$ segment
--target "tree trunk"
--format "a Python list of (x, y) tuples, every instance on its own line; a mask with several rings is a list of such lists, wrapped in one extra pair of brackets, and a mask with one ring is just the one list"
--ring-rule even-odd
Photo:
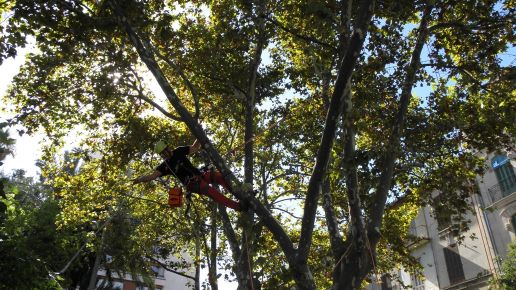
[(195, 282), (194, 289), (196, 290), (200, 290), (200, 275), (201, 267), (200, 263), (201, 249), (201, 240), (200, 236), (197, 232), (194, 236), (195, 236)]
[[(375, 1), (371, 0), (365, 0), (360, 2), (359, 13), (359, 17), (355, 23), (355, 28), (348, 47), (340, 66), (333, 94), (330, 102), (330, 106), (326, 117), (324, 131), (317, 154), (316, 163), (308, 185), (307, 195), (305, 205), (298, 251), (296, 259), (296, 266), (293, 270), (297, 285), (301, 289), (315, 289), (312, 275), (307, 273), (305, 270), (312, 241), (312, 235), (321, 187), (322, 182), (325, 177), (331, 149), (332, 148), (338, 121), (342, 112), (347, 112), (347, 105), (344, 101), (345, 96), (349, 90), (351, 76), (359, 54), (362, 48), (372, 15)], [(311, 279), (311, 283), (307, 280)]]
[(95, 259), (93, 266), (91, 270), (88, 286), (87, 290), (92, 290), (96, 288), (97, 274), (99, 269), (102, 256), (104, 253), (103, 248), (106, 230), (106, 227), (104, 227), (99, 244), (99, 245), (96, 252)]
[(212, 203), (211, 214), (211, 244), (210, 259), (211, 261), (209, 273), (210, 273), (210, 284), (212, 290), (218, 290), (218, 286), (217, 259), (218, 254), (217, 245), (217, 205), (214, 203)]
[[(244, 162), (244, 184), (253, 191), (254, 183), (254, 114), (256, 99), (256, 92), (258, 69), (260, 65), (263, 51), (266, 42), (265, 35), (265, 25), (264, 18), (257, 15), (255, 26), (256, 25), (258, 32), (258, 41), (257, 41), (253, 59), (249, 67), (250, 73), (245, 105), (245, 116), (244, 151), (245, 155)], [(254, 290), (253, 275), (253, 267), (251, 246), (254, 242), (253, 227), (254, 213), (251, 211), (243, 213), (240, 217), (240, 221), (242, 225), (242, 235), (240, 256), (237, 263), (242, 274), (238, 289), (241, 290)], [(259, 14), (263, 14), (265, 9), (263, 1), (259, 0), (256, 4), (256, 9)]]
[(372, 257), (367, 247), (357, 250), (355, 247), (356, 243), (352, 241), (350, 244), (350, 248), (346, 249), (346, 253), (344, 253), (343, 258), (337, 266), (335, 270), (338, 274), (338, 279), (334, 281), (333, 289), (338, 290), (346, 290), (359, 289), (362, 282), (366, 275), (369, 273), (372, 266)]
[(306, 263), (303, 264), (300, 264), (295, 266), (293, 270), (294, 275), (294, 279), (296, 283), (297, 289), (302, 290), (312, 290), (317, 289), (314, 278), (310, 269)]
[(97, 274), (98, 270), (100, 266), (101, 252), (99, 249), (96, 254), (95, 261), (92, 269), (90, 275), (88, 286), (87, 290), (93, 290), (96, 288)]

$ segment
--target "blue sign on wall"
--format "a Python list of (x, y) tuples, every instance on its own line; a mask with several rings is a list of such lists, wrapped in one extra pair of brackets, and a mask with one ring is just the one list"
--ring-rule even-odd
[(494, 157), (491, 162), (492, 167), (495, 169), (502, 166), (503, 165), (508, 162), (509, 162), (509, 158), (506, 156), (498, 155)]

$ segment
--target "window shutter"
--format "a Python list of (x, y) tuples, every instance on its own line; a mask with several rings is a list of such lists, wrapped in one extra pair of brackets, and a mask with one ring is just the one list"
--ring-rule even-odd
[(457, 247), (453, 247), (449, 246), (451, 247), (444, 248), (444, 253), (450, 284), (452, 285), (465, 280), (464, 274), (463, 267), (460, 256), (458, 252)]

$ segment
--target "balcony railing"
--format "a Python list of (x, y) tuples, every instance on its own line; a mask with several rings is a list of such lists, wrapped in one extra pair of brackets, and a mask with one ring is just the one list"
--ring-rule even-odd
[(510, 195), (515, 192), (516, 192), (516, 176), (509, 176), (509, 177), (502, 180), (497, 184), (488, 189), (489, 194), (493, 203), (505, 197)]

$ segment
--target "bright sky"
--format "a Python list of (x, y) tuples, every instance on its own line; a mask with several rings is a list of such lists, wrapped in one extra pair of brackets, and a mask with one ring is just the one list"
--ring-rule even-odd
[[(39, 150), (39, 144), (43, 137), (39, 135), (35, 136), (30, 136), (26, 134), (20, 137), (16, 130), (22, 128), (20, 127), (10, 129), (11, 137), (16, 139), (14, 155), (8, 155), (4, 161), (4, 165), (2, 165), (1, 170), (8, 175), (13, 169), (22, 169), (26, 171), (28, 176), (38, 176), (38, 169), (35, 165), (36, 160), (40, 158), (41, 154)], [(28, 48), (20, 49), (18, 52), (18, 56), (14, 59), (10, 58), (5, 60), (3, 64), (0, 67), (0, 95), (4, 95), (13, 78), (18, 72), (25, 59), (27, 52), (31, 50), (30, 45)], [(5, 111), (0, 111), (0, 123), (13, 116), (7, 115)]]

